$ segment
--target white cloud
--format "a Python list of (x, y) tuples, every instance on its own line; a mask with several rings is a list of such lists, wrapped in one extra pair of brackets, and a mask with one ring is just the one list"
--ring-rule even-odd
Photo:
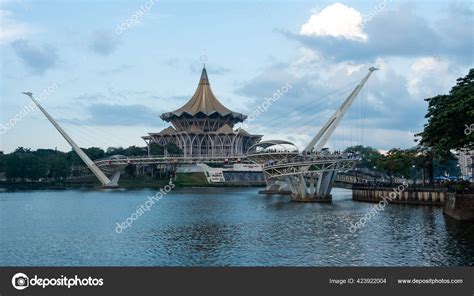
[(333, 62), (322, 57), (320, 53), (307, 47), (301, 47), (296, 58), (289, 65), (288, 71), (293, 76), (299, 79), (302, 78), (308, 78), (312, 80), (312, 84), (321, 86), (326, 85), (331, 85), (341, 83), (340, 86), (345, 85), (352, 78), (348, 78), (353, 74), (362, 70), (364, 71), (371, 66), (362, 63), (358, 63), (351, 61)]
[(351, 40), (360, 41), (367, 41), (367, 35), (363, 32), (362, 23), (363, 18), (360, 12), (352, 8), (339, 3), (334, 3), (318, 12), (314, 13), (305, 24), (301, 27), (300, 34), (308, 36), (329, 36)]
[(11, 11), (5, 10), (0, 10), (0, 43), (8, 43), (16, 40), (26, 36), (31, 32), (31, 28), (26, 24), (17, 22), (12, 19), (12, 15)]
[(423, 57), (415, 60), (411, 66), (408, 76), (407, 88), (411, 95), (415, 96), (430, 97), (438, 94), (447, 93), (452, 85), (454, 84), (456, 79), (462, 72), (454, 71), (449, 62), (446, 60), (434, 57)]

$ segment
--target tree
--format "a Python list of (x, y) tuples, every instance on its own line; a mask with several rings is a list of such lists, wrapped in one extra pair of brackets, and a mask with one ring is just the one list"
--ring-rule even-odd
[(405, 176), (409, 176), (411, 167), (413, 163), (414, 155), (412, 151), (394, 148), (388, 151), (387, 154), (378, 161), (377, 166), (382, 170), (387, 172), (390, 176), (392, 181), (392, 175)]
[(147, 152), (146, 148), (134, 146), (131, 146), (127, 148), (127, 156), (142, 156), (147, 154)]
[(20, 178), (24, 178), (22, 175), (22, 171), (19, 164), (20, 164), (20, 158), (19, 154), (13, 153), (12, 154), (5, 156), (5, 170), (6, 178), (10, 180), (13, 179)]
[(64, 153), (56, 150), (50, 149), (38, 149), (35, 151), (29, 151), (31, 152), (36, 156), (42, 158), (46, 158), (53, 155), (59, 154), (63, 154)]
[(33, 180), (37, 180), (41, 178), (45, 178), (47, 170), (46, 169), (45, 161), (36, 156), (31, 153), (23, 153), (15, 152), (7, 158), (6, 165), (6, 177), (9, 179), (20, 178), (24, 179), (25, 178)]
[(470, 132), (465, 132), (467, 126), (474, 124), (474, 69), (470, 69), (469, 73), (465, 77), (457, 79), (457, 83), (450, 91), (448, 95), (440, 95), (430, 98), (425, 99), (428, 103), (428, 111), (425, 117), (429, 121), (425, 124), (423, 132), (416, 135), (421, 137), (420, 144), (433, 149), (434, 153), (446, 159), (450, 158), (450, 150), (469, 149), (474, 149), (474, 130)]
[(175, 155), (179, 155), (183, 154), (182, 148), (181, 150), (177, 145), (176, 145), (172, 143), (168, 143), (170, 144), (167, 144), (166, 148), (168, 152), (168, 154)]
[(358, 153), (361, 158), (361, 160), (357, 165), (358, 168), (364, 168), (373, 169), (373, 168), (380, 160), (383, 157), (381, 153), (376, 149), (368, 146), (356, 145), (357, 146), (352, 146), (347, 148), (345, 151), (346, 152)]
[(31, 149), (30, 148), (26, 148), (19, 146), (21, 147), (16, 148), (13, 153), (17, 154), (18, 153), (27, 153), (31, 152)]
[(108, 147), (106, 151), (106, 156), (121, 155), (126, 155), (127, 153), (126, 149), (125, 149), (121, 147)]
[(4, 172), (5, 170), (5, 169), (6, 163), (5, 165), (6, 160), (6, 156), (2, 153), (0, 155), (0, 172)]
[(433, 167), (434, 156), (433, 152), (431, 148), (424, 147), (419, 145), (415, 148), (417, 153), (416, 157), (414, 161), (414, 165), (419, 169), (421, 170), (421, 174), (422, 182), (424, 185), (426, 181), (426, 179), (428, 179), (430, 183), (433, 179), (434, 175), (434, 165)]
[(64, 178), (68, 176), (69, 168), (69, 164), (65, 156), (61, 155), (59, 156), (55, 156), (49, 157), (47, 161), (49, 173), (49, 177), (53, 178), (54, 179)]
[(153, 155), (162, 155), (164, 154), (164, 150), (163, 146), (160, 145), (156, 143), (150, 143), (150, 154)]
[(92, 147), (88, 148), (81, 148), (91, 160), (95, 160), (98, 159), (106, 157), (105, 156), (105, 152), (101, 148), (95, 147)]

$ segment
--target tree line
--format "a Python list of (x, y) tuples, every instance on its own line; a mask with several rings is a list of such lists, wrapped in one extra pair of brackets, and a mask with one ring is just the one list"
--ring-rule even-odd
[[(453, 158), (446, 160), (432, 160), (433, 156), (429, 151), (418, 148), (406, 149), (392, 149), (384, 155), (374, 148), (360, 145), (347, 148), (346, 152), (356, 152), (361, 156), (361, 160), (356, 167), (385, 174), (391, 176), (422, 179), (428, 182), (435, 176), (447, 172), (451, 175), (459, 176), (459, 169), (456, 165), (457, 161)], [(79, 170), (85, 168), (84, 164), (74, 151), (64, 152), (51, 149), (43, 149), (33, 150), (19, 146), (14, 152), (0, 156), (0, 172), (4, 172), (8, 180), (22, 179), (37, 180), (43, 179), (58, 180), (75, 175), (75, 168)], [(93, 160), (110, 157), (114, 155), (135, 156), (146, 156), (148, 152), (146, 147), (131, 146), (127, 148), (117, 147), (110, 147), (105, 150), (97, 147), (82, 148), (85, 153)], [(151, 145), (151, 155), (163, 155), (164, 147), (157, 145)], [(180, 154), (179, 148), (171, 146), (167, 148), (170, 154)]]
[(429, 183), (433, 181), (436, 176), (447, 175), (456, 177), (460, 176), (460, 171), (457, 160), (452, 154), (446, 158), (436, 158), (431, 151), (419, 146), (408, 149), (402, 149), (394, 148), (383, 154), (376, 149), (366, 146), (357, 145), (347, 148), (344, 152), (358, 153), (362, 160), (355, 166), (358, 168), (385, 174), (390, 179), (393, 177), (402, 177), (415, 180), (420, 180), (424, 183)]
[[(75, 172), (85, 168), (85, 164), (73, 150), (66, 152), (50, 149), (41, 149), (33, 150), (29, 148), (19, 147), (11, 153), (7, 154), (0, 154), (0, 172), (4, 172), (7, 180), (38, 180), (43, 179), (58, 180), (73, 176)], [(105, 150), (97, 147), (81, 148), (92, 160), (95, 160), (116, 155), (133, 156), (144, 156), (148, 155), (148, 151), (146, 147), (131, 146), (127, 148), (117, 147), (110, 147)], [(164, 147), (157, 144), (150, 144), (150, 153), (153, 155), (164, 155)], [(179, 148), (174, 145), (168, 145), (166, 148), (170, 154), (180, 154)]]

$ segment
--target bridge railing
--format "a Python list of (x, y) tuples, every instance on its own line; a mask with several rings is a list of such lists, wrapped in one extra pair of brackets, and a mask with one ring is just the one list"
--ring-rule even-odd
[(169, 155), (165, 156), (161, 155), (152, 155), (150, 156), (133, 156), (122, 158), (110, 158), (112, 157), (97, 159), (93, 161), (97, 164), (110, 163), (121, 163), (119, 164), (128, 163), (132, 163), (135, 161), (147, 162), (148, 161), (164, 161), (175, 162), (173, 161), (180, 162), (197, 162), (195, 161), (205, 162), (209, 161), (210, 162), (218, 160), (224, 162), (226, 160), (230, 161), (243, 160), (246, 158), (245, 155), (223, 156), (189, 156), (191, 157), (180, 155)]
[(308, 156), (301, 155), (275, 160), (270, 160), (263, 164), (264, 167), (272, 166), (287, 165), (292, 165), (300, 164), (300, 165), (321, 163), (332, 162), (355, 161), (359, 161), (360, 157), (347, 154), (323, 154), (325, 155), (318, 154), (320, 155), (306, 155)]

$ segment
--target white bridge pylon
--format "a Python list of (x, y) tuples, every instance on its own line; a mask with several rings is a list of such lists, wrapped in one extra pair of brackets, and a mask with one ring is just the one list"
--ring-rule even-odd
[(33, 96), (32, 92), (23, 92), (23, 94), (27, 95), (35, 104), (53, 125), (70, 145), (77, 154), (84, 162), (87, 166), (99, 180), (104, 187), (116, 187), (119, 178), (121, 173), (120, 171), (115, 172), (111, 181), (96, 165), (82, 150), (50, 115)]
[(302, 152), (310, 152), (314, 148), (315, 151), (320, 151), (324, 146), (349, 109), (352, 104), (363, 87), (368, 80), (371, 74), (378, 69), (374, 67), (369, 68), (369, 72), (362, 80), (338, 109), (329, 119), (326, 123), (317, 134), (310, 142)]
[(353, 169), (356, 164), (359, 160), (357, 156), (347, 153), (337, 154), (323, 153), (322, 150), (326, 143), (345, 115), (361, 90), (368, 80), (371, 74), (378, 69), (372, 66), (366, 75), (316, 135), (308, 144), (302, 152), (293, 151), (290, 153), (287, 151), (277, 152), (267, 149), (271, 147), (279, 146), (289, 144), (295, 146), (292, 143), (279, 140), (273, 140), (261, 142), (254, 145), (249, 150), (261, 148), (261, 152), (247, 155), (247, 158), (261, 165), (267, 182), (266, 192), (271, 193), (277, 193), (283, 191), (291, 191), (291, 196), (293, 201), (320, 201), (325, 202), (333, 200), (330, 193), (338, 172)]

